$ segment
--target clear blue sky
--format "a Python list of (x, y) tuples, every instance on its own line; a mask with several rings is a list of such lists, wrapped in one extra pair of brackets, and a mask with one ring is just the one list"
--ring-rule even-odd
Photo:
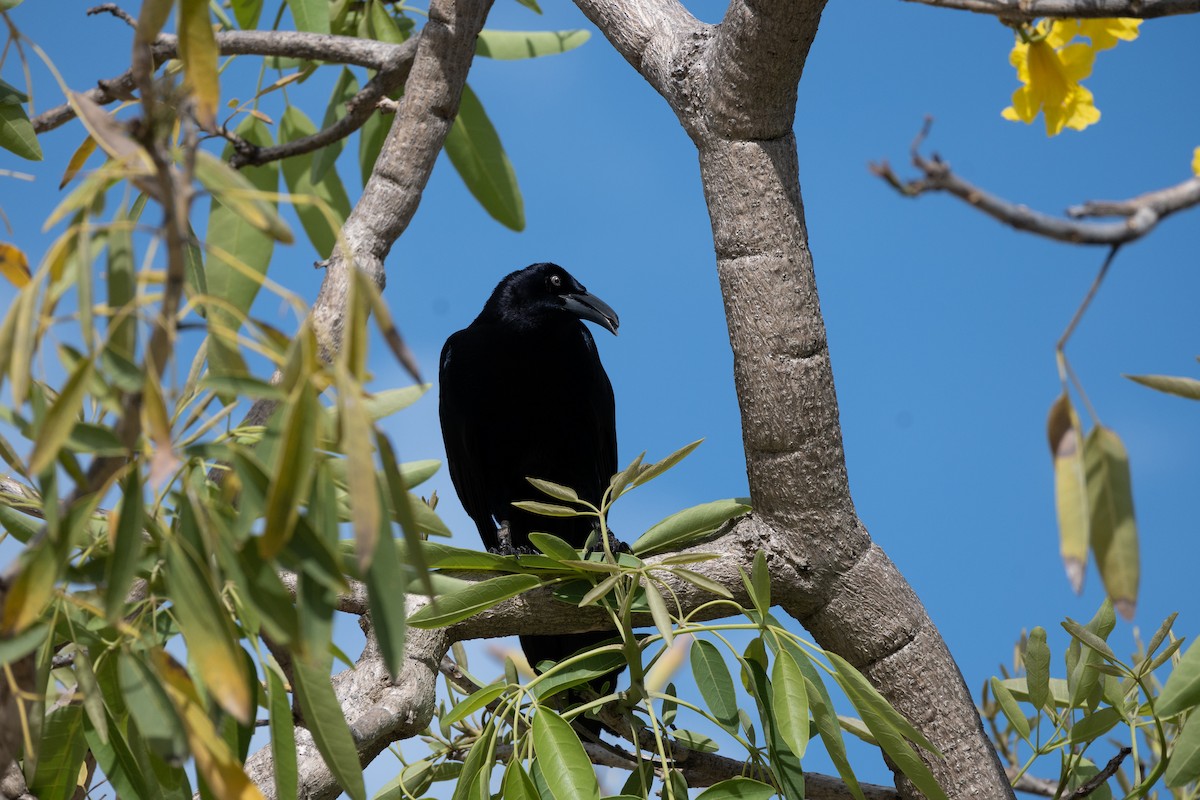
[[(1059, 561), (1045, 418), (1059, 389), (1052, 348), (1099, 267), (1104, 251), (1052, 243), (1009, 230), (949, 197), (901, 198), (866, 171), (867, 161), (888, 158), (905, 175), (908, 145), (927, 113), (936, 117), (930, 142), (963, 176), (1012, 200), (1051, 212), (1086, 199), (1125, 197), (1185, 180), (1200, 131), (1194, 76), (1200, 75), (1200, 18), (1147, 21), (1139, 40), (1100, 54), (1089, 86), (1104, 117), (1096, 127), (1047, 139), (1040, 121), (1029, 127), (1000, 119), (1017, 79), (1007, 59), (1013, 35), (993, 19), (891, 0), (829, 4), (801, 85), (796, 125), (803, 195), (834, 367), (853, 494), (867, 527), (913, 585), (953, 650), (973, 691), (1007, 661), (1022, 627), (1046, 626), (1058, 666), (1066, 637), (1056, 625), (1062, 617), (1089, 618), (1103, 596), (1093, 567), (1083, 598), (1070, 592)], [(558, 261), (619, 312), (621, 336), (596, 335), (616, 392), (622, 461), (645, 449), (652, 459), (698, 437), (708, 441), (689, 461), (614, 512), (613, 526), (628, 539), (678, 507), (747, 492), (729, 347), (694, 150), (667, 106), (599, 35), (570, 54), (525, 63), (477, 60), (470, 79), (506, 145), (524, 192), (528, 228), (518, 235), (496, 224), (473, 202), (447, 160), (439, 162), (416, 218), (389, 258), (387, 299), (428, 377), (445, 336), (469, 323), (500, 276), (534, 261)], [(1121, 373), (1197, 374), (1200, 219), (1195, 211), (1166, 221), (1153, 235), (1123, 251), (1068, 352), (1103, 421), (1123, 437), (1131, 455), (1143, 570), (1136, 624), (1149, 634), (1170, 611), (1180, 611), (1179, 634), (1200, 632), (1200, 604), (1190, 586), (1199, 552), (1194, 499), (1200, 464), (1200, 406), (1133, 385)], [(129, 31), (111, 18), (83, 18), (85, 4), (28, 1), (11, 17), (46, 49), (76, 90), (127, 65)], [(0, 179), (0, 203), (24, 249), (39, 259), (50, 240), (37, 231), (57, 200), (62, 165), (83, 135), (72, 125), (43, 139), (47, 162), (32, 166), (0, 152), (0, 168), (36, 173), (35, 184)], [(389, 424), (404, 458), (442, 457), (434, 394)], [(548, 1), (540, 18), (510, 0), (498, 0), (490, 26), (508, 29), (592, 28), (572, 4)], [(271, 277), (312, 299), (319, 279), (306, 243), (276, 251)], [(461, 546), (479, 545), (444, 472), (430, 481)], [(374, 361), (379, 389), (405, 381), (380, 346)], [(60, 101), (44, 70), (37, 69), (39, 109)], [(313, 91), (308, 114), (319, 119), (332, 77)], [(1119, 653), (1132, 648), (1131, 626), (1122, 622), (1112, 637)], [(340, 170), (353, 199), (359, 187), (357, 166), (343, 161)], [(695, 2), (694, 13), (716, 22), (724, 6)], [(261, 301), (256, 311), (286, 327), (289, 316)], [(865, 778), (884, 781), (882, 766), (864, 763)], [(19, 86), (21, 74), (10, 60), (2, 77)], [(222, 96), (249, 94), (226, 80)]]

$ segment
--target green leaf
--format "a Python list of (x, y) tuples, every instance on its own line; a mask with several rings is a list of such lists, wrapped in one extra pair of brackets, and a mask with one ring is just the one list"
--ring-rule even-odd
[(653, 580), (648, 577), (641, 584), (644, 591), (646, 600), (655, 624), (663, 638), (665, 643), (669, 645), (673, 639), (673, 622), (661, 593)]
[(531, 543), (547, 556), (555, 559), (571, 561), (579, 560), (580, 556), (578, 551), (564, 540), (551, 534), (535, 532), (528, 535)]
[(473, 196), (494, 219), (512, 230), (521, 231), (525, 226), (523, 201), (514, 171), (497, 134), (481, 103), (468, 85), (464, 85), (458, 115), (444, 142), (445, 152)]
[(1195, 400), (1200, 400), (1200, 381), (1192, 378), (1162, 375), (1125, 375), (1123, 376), (1138, 383), (1161, 392)]
[(632, 548), (635, 554), (642, 556), (676, 548), (690, 541), (710, 534), (727, 521), (750, 511), (751, 507), (741, 499), (725, 499), (698, 505), (675, 513), (651, 527), (633, 543)]
[(720, 748), (719, 744), (711, 738), (701, 733), (680, 729), (674, 729), (671, 734), (677, 742), (691, 750), (704, 753), (717, 753)]
[(541, 584), (542, 580), (533, 575), (516, 574), (506, 575), (467, 585), (456, 591), (441, 595), (432, 602), (409, 617), (409, 624), (415, 627), (428, 629), (446, 626), (467, 618), (484, 609), (529, 590)]
[(287, 0), (287, 4), (291, 12), (297, 31), (330, 34), (329, 0)]
[(485, 29), (479, 33), (476, 43), (476, 55), (502, 60), (513, 60), (533, 58), (564, 53), (574, 49), (587, 42), (590, 37), (590, 31), (580, 29), (556, 31), (513, 31)]
[(68, 705), (54, 710), (46, 716), (38, 751), (36, 772), (29, 786), (30, 792), (40, 800), (69, 800), (75, 793), (77, 781), (87, 748), (82, 721), (82, 707), (75, 705)]
[(108, 716), (105, 709), (104, 698), (87, 648), (81, 647), (75, 653), (74, 668), (83, 708), (102, 741), (108, 741)]
[(766, 552), (760, 549), (756, 552), (753, 562), (749, 589), (756, 608), (761, 614), (767, 614), (771, 606), (770, 579), (769, 570), (766, 563)]
[(397, 598), (402, 598), (407, 590), (407, 576), (399, 559), (395, 542), (390, 530), (385, 530), (378, 539), (376, 549), (366, 576), (369, 604), (373, 632), (378, 640), (384, 662), (393, 678), (399, 675), (404, 657), (405, 631), (405, 608), (403, 602), (397, 602)]
[(809, 708), (804, 676), (792, 655), (785, 648), (777, 653), (771, 672), (772, 702), (776, 724), (779, 734), (795, 756), (802, 759), (809, 740)]
[(38, 475), (54, 463), (73, 428), (82, 408), (83, 402), (95, 372), (95, 363), (89, 357), (80, 360), (58, 397), (48, 411), (39, 430), (29, 462), (29, 474)]
[(456, 784), (450, 800), (488, 800), (486, 792), (494, 762), (493, 758), (496, 736), (496, 727), (490, 720), (485, 726), (479, 737), (472, 745), (463, 764), (462, 770)]
[(768, 800), (776, 793), (776, 789), (771, 785), (752, 779), (741, 777), (736, 777), (715, 783), (700, 793), (694, 800)]
[[(286, 185), (294, 197), (295, 210), (310, 241), (321, 259), (329, 257), (337, 243), (337, 235), (350, 212), (350, 201), (335, 169), (328, 169), (318, 182), (313, 176), (314, 155), (309, 153), (284, 159), (282, 167)], [(294, 106), (289, 106), (280, 120), (280, 142), (290, 142), (316, 133), (317, 129), (310, 119)], [(315, 201), (299, 201), (300, 196), (316, 197)]]
[(553, 498), (568, 502), (579, 502), (580, 498), (576, 491), (572, 488), (549, 481), (531, 477), (525, 479), (535, 488)]
[(626, 659), (618, 644), (610, 644), (601, 649), (593, 651), (567, 667), (556, 665), (553, 669), (543, 673), (532, 688), (534, 695), (539, 701), (570, 688), (604, 677), (615, 670), (620, 670), (627, 665)]
[(501, 793), (502, 800), (541, 800), (536, 788), (520, 761), (513, 759), (506, 769), (502, 784)]
[(143, 545), (144, 503), (140, 466), (135, 463), (131, 467), (122, 483), (119, 516), (113, 535), (113, 548), (107, 560), (104, 599), (105, 616), (113, 625), (124, 615), (125, 601), (134, 579)]
[(4, 102), (0, 107), (0, 146), (27, 160), (42, 161), (43, 154), (32, 125), (23, 106)]
[(676, 568), (672, 570), (675, 575), (697, 586), (721, 597), (728, 599), (733, 599), (732, 593), (721, 584), (701, 574), (682, 568)]
[(365, 800), (366, 792), (355, 743), (329, 679), (328, 671), (313, 666), (303, 658), (293, 661), (294, 685), (295, 694), (319, 752), (340, 786), (354, 800)]
[(1128, 455), (1119, 437), (1109, 429), (1097, 424), (1088, 435), (1084, 449), (1091, 520), (1091, 540), (1099, 571), (1107, 593), (1119, 613), (1126, 619), (1132, 619), (1136, 602), (1139, 579), (1138, 539), (1134, 513)]
[(584, 515), (586, 512), (581, 511), (564, 506), (536, 501), (516, 501), (511, 504), (517, 508), (539, 515), (553, 517), (575, 517)]
[[(278, 163), (272, 162), (264, 165), (245, 168), (240, 174), (242, 184), (230, 183), (219, 192), (214, 189), (206, 235), (207, 253), (203, 273), (207, 290), (212, 299), (205, 307), (209, 330), (207, 354), (210, 366), (210, 379), (234, 375), (246, 375), (246, 366), (240, 354), (236, 337), (261, 286), (271, 260), (275, 239), (269, 232), (287, 230), (270, 222), (272, 216), (282, 227), (271, 202), (251, 196), (252, 191), (267, 193), (278, 191)], [(274, 143), (265, 123), (248, 116), (235, 130), (236, 135), (255, 145), (266, 147)], [(225, 149), (224, 158), (232, 157), (233, 151), (231, 145)], [(229, 178), (214, 170), (219, 177)]]
[(1079, 640), (1082, 644), (1113, 661), (1117, 660), (1116, 655), (1103, 639), (1068, 617), (1062, 624), (1063, 628), (1074, 638)]
[(1156, 704), (1156, 710), (1160, 717), (1168, 718), (1200, 705), (1200, 643), (1193, 642), (1187, 649), (1171, 673)]
[[(232, 10), (240, 28), (244, 30), (255, 29), (262, 9), (263, 0), (232, 0)], [(276, 795), (280, 797), (289, 795)]]
[(291, 538), (299, 516), (299, 506), (294, 499), (307, 496), (314, 476), (316, 424), (320, 407), (315, 390), (310, 382), (305, 381), (298, 384), (283, 409), (282, 427), (267, 493), (262, 533), (258, 541), (258, 549), (264, 558), (276, 557)]
[[(322, 121), (322, 129), (327, 129), (345, 117), (347, 113), (346, 103), (358, 93), (359, 85), (354, 73), (344, 66), (335, 84)], [(345, 141), (343, 137), (316, 151), (313, 155), (311, 170), (311, 179), (315, 184), (319, 184), (334, 164), (342, 151)], [(372, 4), (373, 7), (382, 4)]]
[(728, 668), (717, 647), (705, 639), (697, 639), (692, 642), (689, 655), (691, 667), (696, 683), (709, 710), (722, 726), (731, 732), (736, 732), (738, 723), (736, 690)]
[(180, 540), (176, 537), (167, 545), (163, 579), (170, 588), (174, 614), (186, 641), (189, 655), (213, 697), (219, 705), (244, 724), (250, 724), (253, 719), (253, 699), (244, 668), (243, 652), (236, 643), (228, 613), (208, 580), (205, 569), (199, 566), (184, 550)]
[[(148, 781), (139, 762), (120, 728), (111, 717), (108, 722), (108, 729), (111, 733), (108, 742), (102, 740), (86, 717), (83, 721), (86, 740), (89, 748), (96, 757), (98, 767), (112, 784), (117, 796), (143, 798), (154, 800), (162, 797), (157, 781)], [(136, 728), (129, 727), (128, 734), (131, 738), (136, 738)], [(138, 744), (144, 746), (139, 739)]]
[(1200, 714), (1194, 712), (1188, 718), (1177, 738), (1165, 774), (1165, 781), (1168, 788), (1179, 788), (1200, 779)]
[(693, 452), (705, 440), (699, 439), (680, 448), (657, 462), (647, 465), (639, 470), (632, 482), (639, 486), (644, 485), (672, 468)]
[(340, 450), (346, 454), (346, 474), (358, 567), (361, 573), (369, 568), (379, 537), (382, 518), (379, 503), (379, 489), (374, 469), (372, 433), (373, 425), (362, 410), (361, 388), (349, 374), (343, 363), (339, 361), (336, 375), (341, 431)]
[(940, 755), (931, 743), (893, 708), (864, 677), (847, 662), (835, 653), (826, 651), (827, 656), (836, 670), (836, 678), (878, 744), (904, 774), (931, 800), (944, 800), (946, 795), (930, 771), (904, 739), (910, 739), (933, 754)]
[(1028, 742), (1030, 733), (1030, 725), (1013, 694), (1001, 683), (1000, 679), (993, 677), (990, 682), (991, 688), (999, 703), (1004, 714), (1018, 735), (1024, 740)]
[(508, 687), (506, 683), (500, 682), (481, 688), (462, 700), (447, 714), (439, 719), (440, 724), (447, 727), (463, 720), (490, 703), (503, 694)]
[(534, 749), (550, 790), (555, 800), (599, 800), (600, 794), (593, 767), (578, 737), (572, 727), (552, 710), (546, 707), (539, 707), (534, 717), (532, 729)]
[[(0, 80), (0, 104), (14, 104), (19, 105), (28, 102), (28, 95), (14, 86), (1, 79)], [(5, 3), (0, 1), (0, 9), (6, 9)]]
[[(134, 360), (136, 353), (137, 321), (136, 312), (136, 270), (132, 240), (131, 226), (115, 223), (108, 228), (107, 249), (107, 303), (113, 314), (108, 323), (108, 339), (106, 347), (119, 356), (129, 361)], [(127, 214), (122, 210), (117, 219), (127, 219)]]
[(1118, 709), (1107, 707), (1082, 717), (1071, 729), (1068, 741), (1073, 744), (1081, 744), (1094, 741), (1106, 733), (1123, 720)]
[(1060, 538), (1060, 551), (1070, 584), (1077, 594), (1082, 591), (1088, 555), (1089, 519), (1088, 492), (1081, 427), (1068, 395), (1065, 391), (1053, 404), (1048, 419), (1048, 438), (1054, 465), (1056, 507)]
[(416, 572), (425, 593), (431, 597), (434, 593), (424, 539), (419, 532), (417, 523), (412, 511), (414, 503), (405, 486), (411, 485), (396, 462), (396, 455), (390, 440), (382, 431), (375, 429), (375, 441), (383, 467), (386, 486), (385, 504), (390, 502), (400, 523), (404, 539), (402, 556), (394, 541), (385, 547), (394, 554), (385, 554), (385, 558), (404, 562)]
[(120, 686), (131, 715), (146, 743), (153, 751), (169, 761), (181, 761), (189, 755), (188, 742), (182, 721), (156, 676), (142, 657), (122, 651), (119, 657)]
[(6, 635), (0, 638), (0, 667), (12, 664), (37, 649), (46, 638), (50, 630), (50, 625), (43, 623), (28, 628), (14, 636)]
[(295, 747), (295, 729), (292, 711), (284, 683), (274, 669), (267, 666), (264, 670), (267, 680), (267, 686), (272, 755), (274, 760), (274, 780), (277, 798), (296, 797), (298, 781), (297, 764), (297, 755)]
[(1024, 659), (1025, 664), (1029, 699), (1036, 709), (1047, 708), (1047, 699), (1050, 699), (1049, 686), (1049, 674), (1050, 652), (1048, 647), (1045, 629), (1039, 626), (1031, 631), (1026, 647)]

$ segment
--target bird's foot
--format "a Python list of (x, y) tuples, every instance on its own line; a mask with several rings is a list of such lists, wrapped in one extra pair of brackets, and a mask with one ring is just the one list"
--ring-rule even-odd
[(497, 532), (498, 545), (494, 547), (487, 548), (488, 552), (503, 556), (509, 556), (532, 555), (537, 554), (538, 550), (528, 545), (513, 545), (510, 523), (506, 520), (501, 522)]
[(538, 555), (539, 551), (532, 547), (527, 545), (521, 545), (517, 546), (509, 542), (507, 546), (503, 545), (487, 548), (487, 552), (498, 555), (507, 556)]
[[(611, 531), (607, 531), (607, 550), (611, 552), (614, 556), (624, 553), (628, 554), (632, 553), (631, 548), (621, 540), (617, 539)], [(606, 548), (604, 543), (601, 539), (599, 530), (595, 530), (585, 550), (585, 556), (595, 553), (601, 553), (605, 552)]]

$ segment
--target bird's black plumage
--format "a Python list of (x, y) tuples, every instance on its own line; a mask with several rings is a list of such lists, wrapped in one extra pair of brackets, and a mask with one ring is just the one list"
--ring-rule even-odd
[[(558, 265), (543, 262), (509, 274), (500, 282), (473, 323), (449, 337), (440, 356), (440, 417), (450, 474), (459, 498), (488, 549), (505, 552), (496, 530), (507, 522), (512, 546), (519, 551), (528, 547), (531, 531), (552, 533), (580, 548), (594, 529), (592, 519), (538, 516), (512, 507), (514, 500), (550, 500), (528, 484), (527, 477), (546, 479), (575, 489), (580, 497), (598, 506), (617, 464), (614, 393), (584, 318), (617, 333), (617, 314)], [(608, 634), (581, 634), (573, 636), (523, 636), (522, 645), (531, 664), (558, 658), (605, 638)]]

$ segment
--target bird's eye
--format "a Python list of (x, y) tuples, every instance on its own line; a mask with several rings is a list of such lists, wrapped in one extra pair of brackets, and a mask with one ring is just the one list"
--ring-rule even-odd
[(555, 289), (561, 288), (562, 284), (562, 277), (557, 274), (549, 276), (548, 282), (551, 287)]

